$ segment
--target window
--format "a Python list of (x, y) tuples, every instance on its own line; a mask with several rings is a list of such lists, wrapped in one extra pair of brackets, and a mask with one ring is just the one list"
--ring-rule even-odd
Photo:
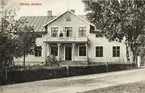
[(51, 46), (51, 54), (57, 56), (58, 54), (58, 47), (56, 46)]
[(37, 57), (41, 56), (42, 47), (40, 46), (36, 46), (35, 49), (35, 56)]
[(96, 35), (97, 39), (99, 37), (103, 37), (102, 33), (101, 32), (97, 32)]
[(103, 57), (103, 47), (101, 46), (97, 46), (96, 49), (96, 57)]
[(36, 34), (34, 35), (38, 38), (42, 38), (42, 34)]
[(118, 46), (113, 46), (113, 57), (120, 57), (120, 47)]
[(51, 37), (57, 37), (58, 29), (58, 27), (52, 27), (51, 30)]
[(65, 27), (64, 29), (66, 33), (66, 37), (71, 37), (72, 35), (72, 27)]
[(86, 46), (79, 46), (79, 56), (86, 56)]
[(86, 35), (86, 27), (79, 27), (79, 36), (81, 37), (85, 37)]
[(67, 22), (71, 21), (71, 17), (69, 15), (66, 19), (66, 21), (69, 21)]

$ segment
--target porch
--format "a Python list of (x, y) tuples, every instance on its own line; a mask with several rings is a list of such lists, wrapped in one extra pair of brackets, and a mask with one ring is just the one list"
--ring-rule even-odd
[(88, 63), (88, 39), (83, 37), (84, 38), (70, 38), (66, 37), (68, 38), (64, 38), (58, 39), (60, 38), (56, 38), (52, 37), (54, 38), (50, 38), (45, 41), (44, 40), (45, 48), (45, 62), (48, 55), (49, 56), (51, 54), (56, 56), (57, 61), (62, 62), (60, 63), (66, 64), (68, 61), (68, 64), (74, 62), (72, 63), (78, 64), (78, 62), (85, 63), (83, 62)]

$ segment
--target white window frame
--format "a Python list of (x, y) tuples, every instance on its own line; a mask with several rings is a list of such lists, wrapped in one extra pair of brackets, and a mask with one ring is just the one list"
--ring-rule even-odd
[[(101, 46), (96, 46), (95, 49), (95, 57), (102, 58), (100, 57), (104, 57), (104, 50), (103, 46), (99, 45)], [(102, 56), (98, 55), (100, 56), (96, 56), (96, 48), (98, 47), (102, 47)]]
[[(112, 57), (120, 57), (120, 46), (113, 46), (112, 47)], [(114, 50), (113, 49), (115, 47), (115, 56), (114, 54)], [(119, 49), (116, 48), (119, 47)], [(118, 54), (119, 51), (119, 56)]]
[[(51, 38), (52, 37), (58, 37), (59, 28), (57, 27), (51, 27)], [(55, 32), (52, 32), (53, 31), (56, 31), (56, 36), (53, 36), (53, 33)], [(52, 30), (52, 28), (57, 28), (57, 30)]]
[[(79, 27), (79, 37), (86, 37), (86, 32), (87, 30), (86, 30), (87, 28), (86, 27)], [(80, 32), (80, 31), (82, 31)], [(85, 30), (84, 29), (85, 29)], [(81, 34), (80, 34), (81, 33)]]
[[(85, 47), (86, 48), (86, 46), (84, 45), (79, 45), (78, 48), (78, 56), (80, 56), (80, 47)], [(84, 51), (88, 52), (86, 50)], [(87, 55), (86, 53), (85, 57)]]

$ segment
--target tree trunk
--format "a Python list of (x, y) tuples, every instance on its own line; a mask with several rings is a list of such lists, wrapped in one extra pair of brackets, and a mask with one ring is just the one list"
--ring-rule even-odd
[(5, 66), (5, 79), (7, 83), (7, 72), (8, 74), (7, 70), (7, 66)]
[(135, 49), (132, 43), (128, 45), (126, 45), (128, 53), (129, 63), (136, 63), (136, 47)]
[(131, 46), (127, 45), (126, 44), (127, 55), (127, 59), (128, 63), (132, 63), (133, 61), (133, 56), (134, 58), (133, 52), (131, 48)]
[(23, 65), (25, 68), (25, 51), (24, 49), (23, 56)]

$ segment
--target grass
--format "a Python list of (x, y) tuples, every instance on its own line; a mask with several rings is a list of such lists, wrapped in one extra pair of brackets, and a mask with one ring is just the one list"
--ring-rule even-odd
[(102, 88), (94, 90), (92, 90), (84, 92), (82, 93), (145, 93), (145, 81), (141, 81), (141, 82), (132, 83), (126, 84), (115, 86), (108, 87), (106, 88)]

